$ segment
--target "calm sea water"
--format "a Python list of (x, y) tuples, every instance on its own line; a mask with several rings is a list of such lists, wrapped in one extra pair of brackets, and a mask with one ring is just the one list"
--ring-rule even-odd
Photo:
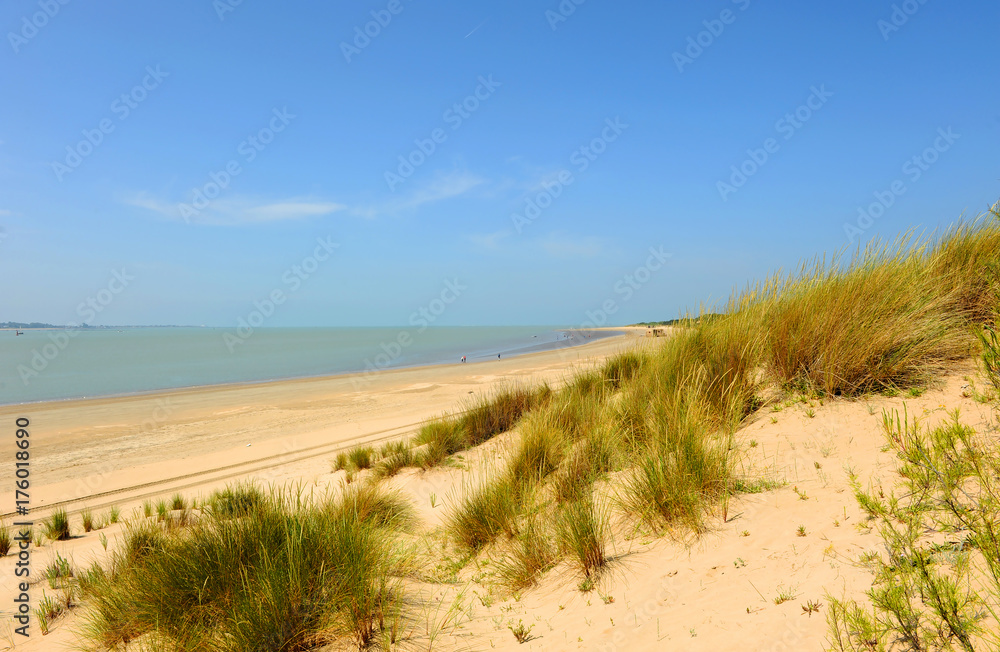
[(13, 331), (0, 331), (0, 404), (115, 395), (194, 386), (252, 382), (456, 362), (464, 355), (470, 362), (577, 344), (614, 334), (605, 331), (575, 332), (549, 327), (442, 327), (423, 330), (390, 328), (257, 329), (246, 339), (235, 338), (231, 329), (191, 328), (154, 328), (68, 331), (50, 330), (28, 331), (17, 337)]

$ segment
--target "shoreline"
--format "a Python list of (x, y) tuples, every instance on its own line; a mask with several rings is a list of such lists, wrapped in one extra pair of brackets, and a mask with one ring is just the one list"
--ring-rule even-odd
[[(505, 383), (558, 385), (577, 370), (588, 367), (617, 352), (641, 344), (643, 337), (628, 332), (583, 344), (497, 360), (387, 370), (369, 376), (355, 374), (170, 390), (136, 395), (65, 400), (0, 406), (0, 419), (12, 424), (19, 417), (29, 418), (32, 431), (32, 503), (42, 511), (54, 503), (68, 501), (74, 505), (115, 493), (115, 503), (128, 507), (137, 487), (189, 476), (194, 484), (207, 490), (218, 477), (220, 469), (236, 465), (247, 470), (238, 475), (279, 480), (302, 476), (287, 466), (285, 461), (304, 452), (384, 436), (405, 438), (429, 418), (460, 409), (465, 401)], [(15, 439), (0, 440), (0, 454), (13, 458)], [(327, 465), (325, 456), (310, 467), (314, 474)], [(0, 499), (12, 504), (13, 494), (0, 489)], [(248, 473), (252, 467), (266, 462), (267, 470)]]
[[(6, 403), (0, 401), (0, 412), (6, 408), (27, 407), (52, 403), (54, 404), (77, 401), (116, 399), (150, 396), (175, 392), (244, 387), (249, 387), (274, 383), (331, 379), (356, 376), (364, 377), (396, 371), (450, 366), (464, 363), (446, 362), (430, 362), (388, 366), (374, 371), (366, 370), (357, 370), (310, 375), (275, 377), (264, 379), (187, 385), (130, 392), (44, 399)], [(553, 329), (554, 333), (600, 333), (600, 337), (591, 340), (567, 345), (562, 345), (567, 340), (554, 340), (548, 343), (514, 349), (509, 352), (500, 351), (511, 359), (550, 351), (565, 350), (582, 347), (597, 341), (625, 337), (637, 327), (597, 327), (585, 329), (573, 328), (563, 328)], [(51, 328), (38, 328), (29, 330), (64, 330)], [(464, 364), (480, 363), (486, 360), (476, 360)], [(137, 327), (141, 328), (162, 328), (160, 327)]]

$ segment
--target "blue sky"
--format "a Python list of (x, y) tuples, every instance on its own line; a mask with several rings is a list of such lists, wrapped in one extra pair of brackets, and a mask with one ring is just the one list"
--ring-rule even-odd
[(737, 286), (821, 253), (915, 228), (928, 231), (981, 212), (1000, 197), (997, 143), (1000, 131), (996, 2), (925, 0), (822, 3), (737, 1), (628, 3), (553, 1), (278, 3), (190, 0), (160, 3), (9, 0), (0, 9), (0, 280), (0, 320), (233, 326), (276, 292), (282, 300), (267, 317), (267, 326), (401, 325), (453, 284), (439, 325), (624, 323), (674, 317), (685, 308), (721, 301)]

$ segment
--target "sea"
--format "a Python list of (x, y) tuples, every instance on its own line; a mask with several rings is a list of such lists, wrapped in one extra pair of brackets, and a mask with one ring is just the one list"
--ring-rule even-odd
[(180, 388), (315, 377), (428, 365), (461, 363), (461, 358), (474, 362), (578, 345), (618, 334), (613, 331), (589, 331), (547, 326), (516, 326), (508, 327), (350, 328), (258, 328), (248, 333), (230, 329), (199, 327), (53, 329), (26, 330), (19, 336), (12, 330), (0, 330), (0, 405), (135, 394)]

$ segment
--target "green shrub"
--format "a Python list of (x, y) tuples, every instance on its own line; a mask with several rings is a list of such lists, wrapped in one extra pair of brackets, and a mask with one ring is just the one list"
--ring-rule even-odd
[[(871, 606), (829, 596), (828, 638), (837, 652), (893, 649), (898, 642), (906, 650), (970, 650), (991, 648), (995, 639), (986, 620), (1000, 605), (1000, 488), (1000, 451), (992, 437), (982, 437), (959, 422), (957, 410), (951, 421), (925, 431), (906, 417), (886, 418), (888, 441), (901, 461), (899, 473), (904, 480), (901, 494), (880, 492), (868, 494), (855, 484), (857, 501), (871, 517), (888, 554), (869, 558), (876, 578), (866, 595)], [(932, 537), (935, 532), (953, 533), (944, 543)], [(950, 540), (960, 534), (960, 540)]]

